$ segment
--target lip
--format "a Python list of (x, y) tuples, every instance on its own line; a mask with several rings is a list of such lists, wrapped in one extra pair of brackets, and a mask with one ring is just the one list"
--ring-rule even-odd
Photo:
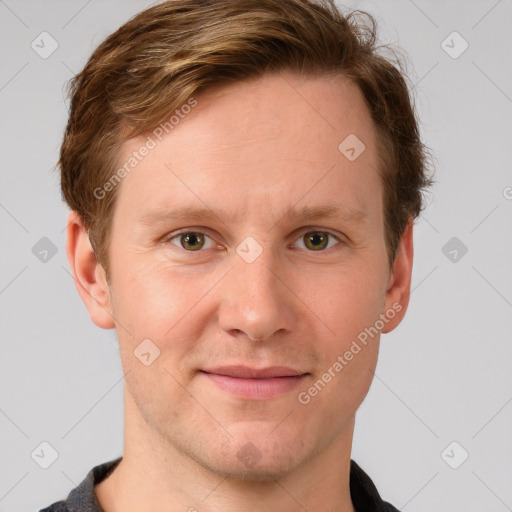
[(305, 379), (308, 374), (292, 368), (279, 366), (272, 367), (261, 369), (256, 369), (243, 366), (231, 366), (229, 367), (219, 367), (201, 371), (208, 379), (212, 381), (221, 389), (241, 398), (257, 400), (263, 400), (277, 397), (295, 388)]
[(298, 376), (305, 374), (305, 372), (285, 366), (274, 366), (261, 369), (251, 368), (244, 365), (237, 365), (233, 366), (223, 366), (201, 370), (207, 373), (245, 379), (258, 379), (280, 377)]

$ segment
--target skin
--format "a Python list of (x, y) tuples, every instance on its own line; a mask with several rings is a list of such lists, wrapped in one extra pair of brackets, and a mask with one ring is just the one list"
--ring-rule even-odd
[[(398, 303), (402, 309), (384, 325), (383, 334), (396, 328), (405, 314), (409, 298), (413, 256), (412, 220), (404, 232), (391, 273), (386, 255), (384, 233), (382, 187), (377, 171), (379, 163), (374, 128), (360, 90), (345, 78), (323, 76), (302, 78), (290, 71), (207, 90), (195, 96), (199, 104), (122, 180), (112, 223), (110, 284), (95, 257), (80, 218), (72, 211), (69, 218), (67, 254), (79, 292), (95, 325), (107, 329), (116, 328), (125, 376), (125, 423), (123, 459), (114, 472), (94, 490), (104, 512), (203, 511), (354, 511), (349, 492), (349, 467), (355, 415), (371, 384), (377, 360), (380, 332), (307, 404), (300, 403), (296, 395), (313, 385), (362, 332)], [(240, 399), (221, 389), (198, 371), (203, 368), (238, 364), (261, 368), (277, 365), (292, 366), (310, 374), (300, 387), (268, 400)], [(305, 220), (282, 216), (288, 209), (329, 204), (363, 210), (367, 222), (357, 223), (335, 218)], [(143, 224), (140, 218), (151, 210), (206, 206), (235, 215), (233, 219), (181, 219)], [(348, 161), (337, 146), (353, 132), (367, 147), (355, 161)], [(161, 356), (145, 367), (132, 352), (147, 337), (158, 346)], [(250, 265), (235, 250), (250, 235), (263, 251)], [(236, 455), (249, 442), (258, 450), (260, 459), (250, 467)], [(321, 250), (314, 250), (305, 235), (312, 232), (332, 233)], [(145, 137), (126, 142), (119, 156), (120, 165), (144, 142)], [(189, 246), (175, 232), (184, 228), (208, 235)]]

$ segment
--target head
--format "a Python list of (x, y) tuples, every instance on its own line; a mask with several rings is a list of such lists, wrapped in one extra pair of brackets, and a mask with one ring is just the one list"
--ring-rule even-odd
[[(350, 431), (356, 410), (368, 391), (377, 359), (380, 334), (396, 328), (407, 310), (412, 266), (412, 224), (424, 206), (422, 192), (433, 182), (426, 174), (426, 156), (405, 79), (398, 68), (378, 53), (372, 17), (343, 16), (332, 2), (288, 0), (182, 1), (163, 2), (135, 16), (97, 47), (84, 69), (71, 81), (71, 108), (60, 156), (62, 195), (71, 209), (67, 254), (92, 320), (102, 328), (116, 328), (133, 416), (159, 439), (207, 467), (227, 474), (280, 475), (314, 457), (342, 434)], [(305, 373), (300, 389), (266, 400), (241, 400), (212, 384), (202, 370), (237, 363), (259, 368), (284, 364)], [(259, 453), (257, 465), (248, 468), (239, 453), (253, 444)], [(146, 367), (136, 355), (142, 341), (152, 360)], [(337, 216), (311, 215), (326, 206), (339, 209)]]

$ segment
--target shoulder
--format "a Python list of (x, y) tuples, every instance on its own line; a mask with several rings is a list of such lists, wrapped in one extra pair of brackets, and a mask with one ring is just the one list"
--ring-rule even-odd
[(38, 512), (102, 512), (101, 508), (96, 498), (94, 491), (94, 487), (108, 476), (115, 468), (123, 457), (119, 458), (100, 464), (92, 468), (82, 482), (69, 493), (68, 497), (64, 500), (57, 501), (46, 507), (38, 510)]
[(371, 479), (355, 461), (351, 459), (350, 476), (350, 490), (352, 501), (357, 512), (400, 512), (397, 508), (382, 499), (375, 485)]
[(38, 512), (69, 512), (69, 510), (66, 504), (66, 502), (61, 500), (54, 503), (44, 508), (39, 510)]

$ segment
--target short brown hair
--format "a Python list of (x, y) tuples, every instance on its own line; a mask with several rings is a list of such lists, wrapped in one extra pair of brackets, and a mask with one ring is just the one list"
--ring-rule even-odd
[(132, 137), (146, 133), (162, 123), (196, 93), (211, 86), (261, 76), (268, 71), (288, 70), (307, 75), (338, 74), (348, 77), (359, 87), (366, 101), (378, 134), (384, 207), (385, 237), (389, 262), (391, 269), (399, 242), (410, 218), (416, 218), (424, 207), (422, 192), (434, 182), (426, 173), (428, 152), (420, 139), (418, 125), (406, 80), (396, 65), (378, 52), (375, 21), (369, 14), (358, 11), (343, 15), (332, 0), (169, 0), (156, 5), (138, 14), (112, 34), (95, 50), (83, 70), (72, 79), (69, 86), (71, 101), (69, 118), (60, 153), (61, 186), (63, 198), (72, 210), (79, 214), (89, 235), (96, 256), (109, 276), (109, 232), (118, 186), (99, 200), (95, 191), (110, 180), (114, 173), (121, 144)]

